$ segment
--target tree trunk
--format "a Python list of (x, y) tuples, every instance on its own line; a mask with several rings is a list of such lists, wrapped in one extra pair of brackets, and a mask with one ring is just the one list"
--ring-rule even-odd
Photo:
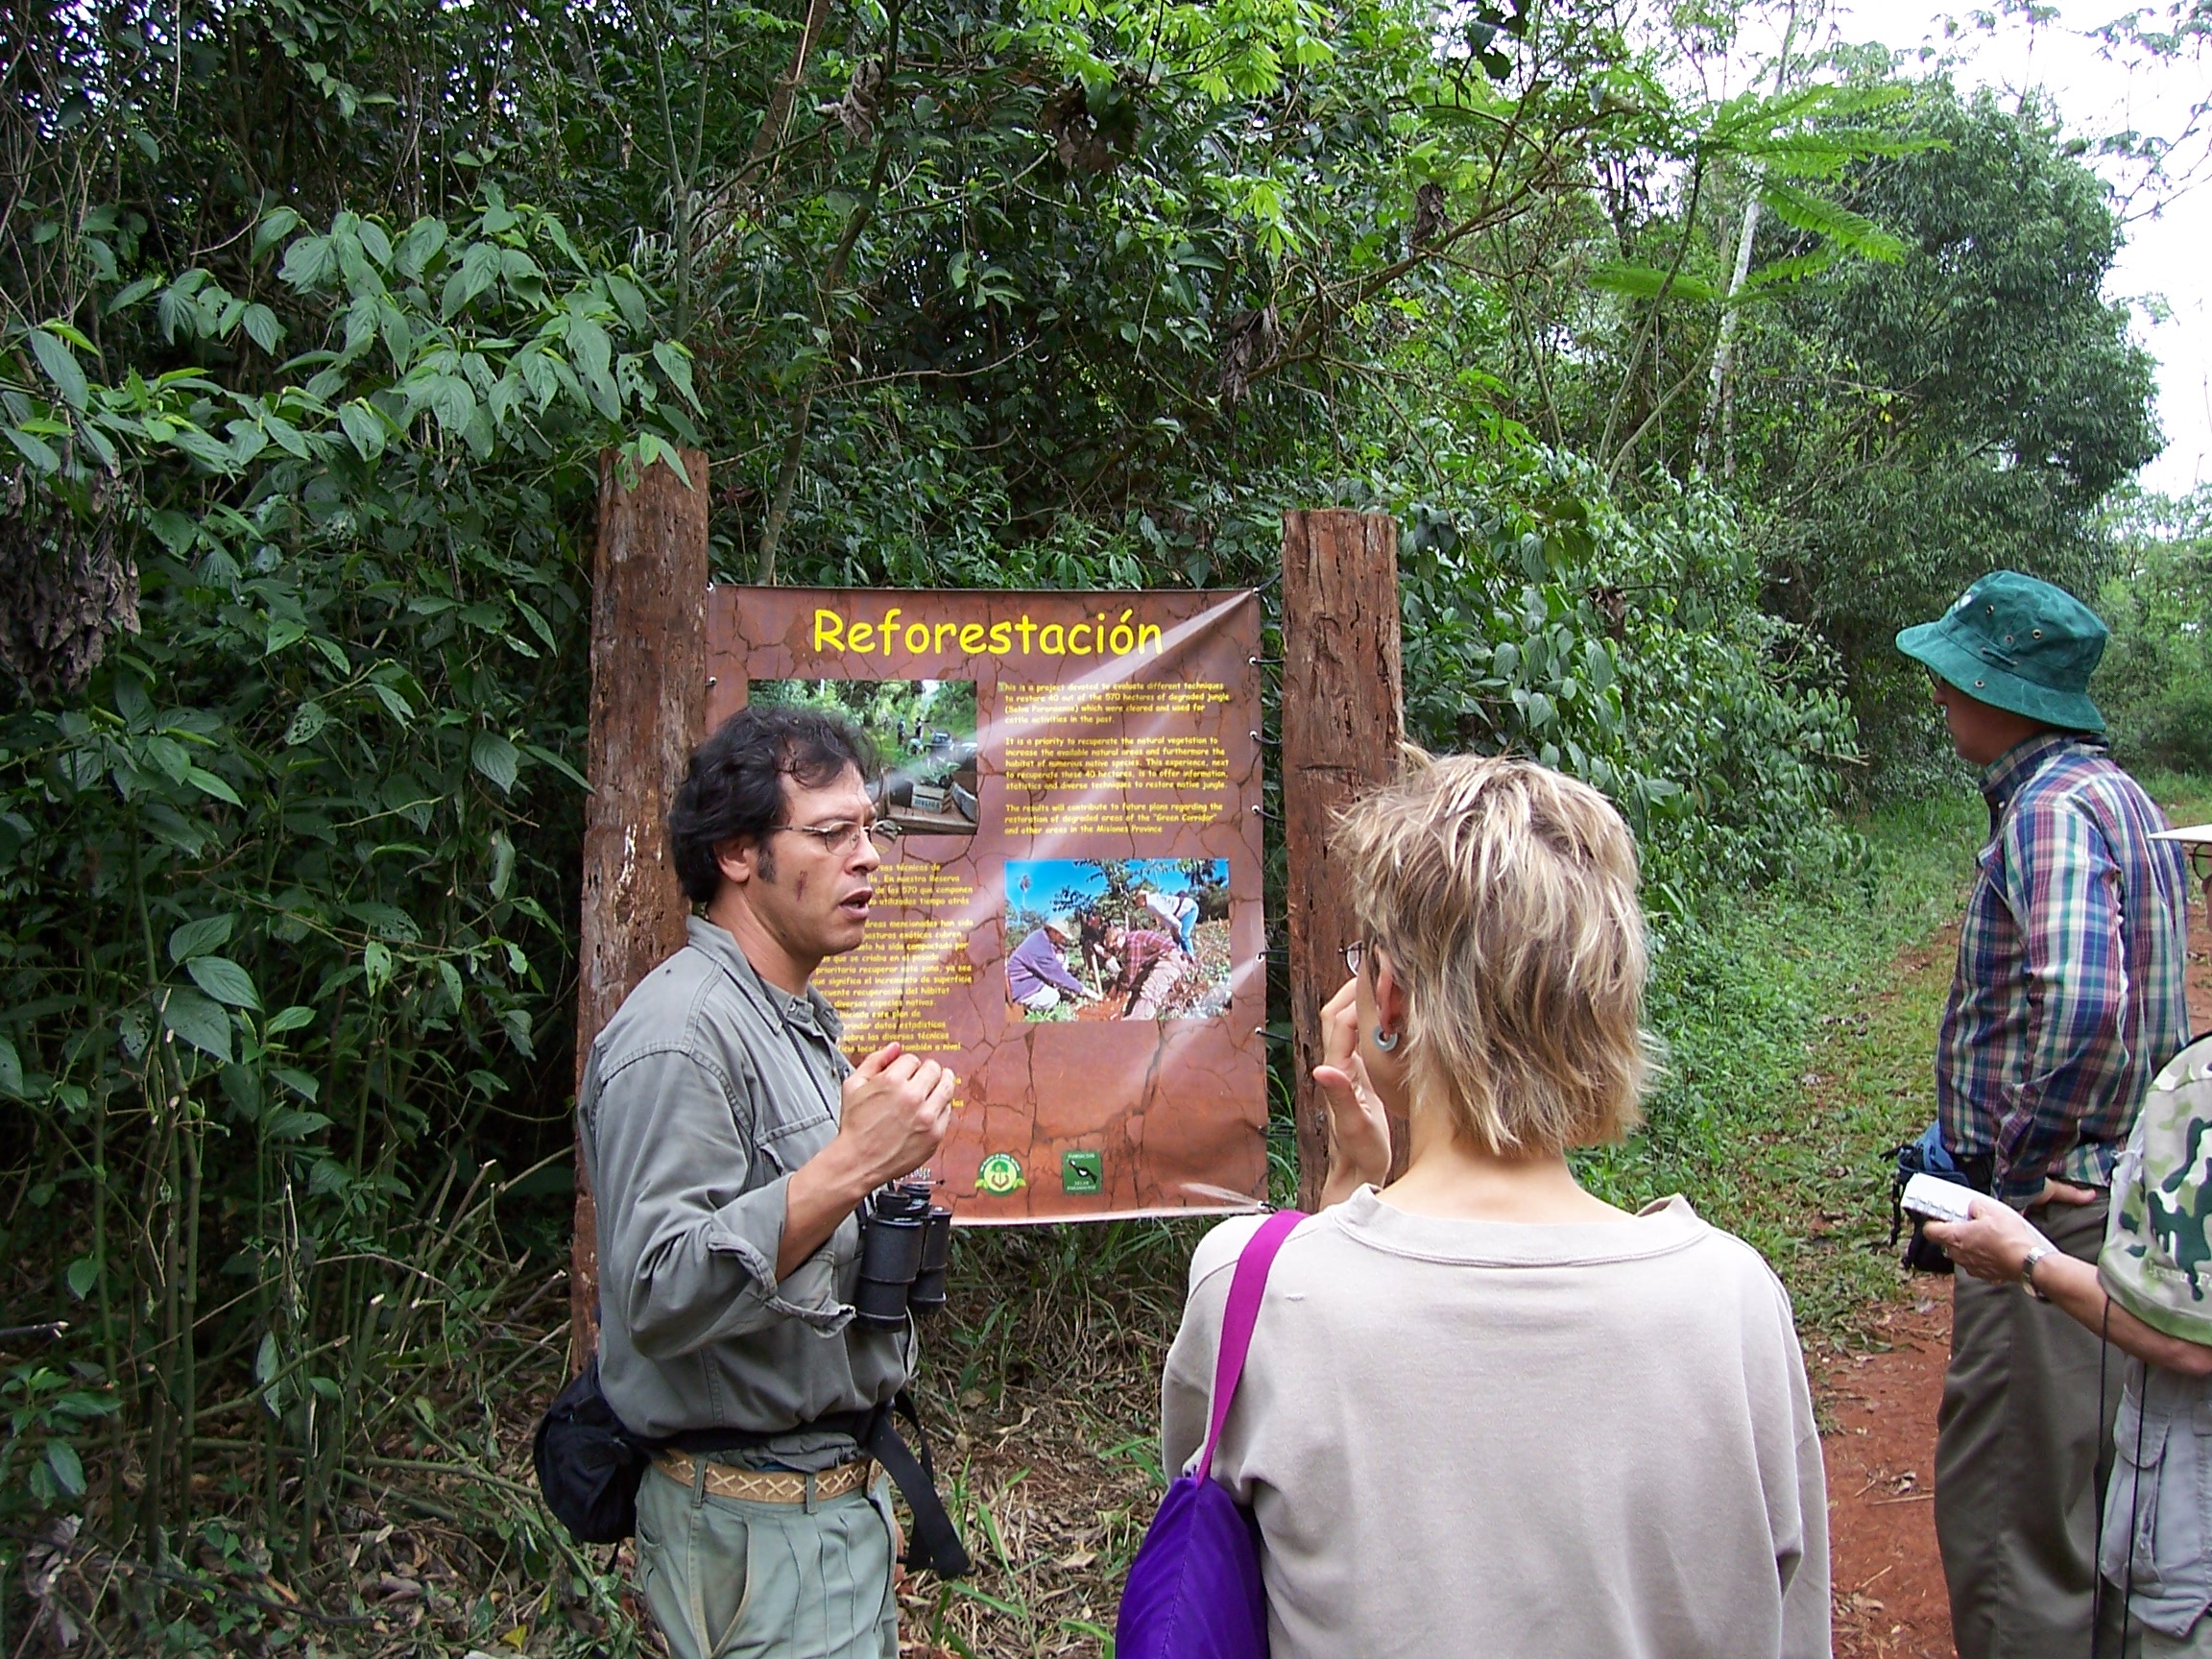
[[(707, 460), (698, 450), (682, 452), (688, 482), (661, 463), (646, 470), (633, 489), (622, 487), (613, 450), (603, 453), (591, 607), (591, 687), (580, 950), (576, 1070), (579, 1088), (592, 1041), (644, 974), (684, 944), (689, 906), (676, 877), (665, 830), (668, 808), (701, 734), (705, 697), (704, 609), (709, 585)], [(595, 1213), (579, 1135), (571, 1282), (571, 1370), (580, 1372), (596, 1349), (598, 1291)]]
[(1732, 383), (1729, 378), (1740, 312), (1734, 301), (1748, 277), (1755, 236), (1762, 211), (1754, 180), (1754, 192), (1746, 204), (1742, 220), (1727, 299), (1719, 322), (1702, 435), (1706, 463), (1710, 468), (1717, 434), (1723, 476), (1733, 478), (1735, 470), (1732, 439)]

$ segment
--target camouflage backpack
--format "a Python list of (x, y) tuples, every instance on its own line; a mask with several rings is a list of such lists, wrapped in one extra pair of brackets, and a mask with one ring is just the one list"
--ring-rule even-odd
[(2155, 1077), (2127, 1146), (2114, 1167), (2109, 1231), (2098, 1263), (2102, 1285), (2114, 1300), (2152, 1328), (2190, 1342), (2212, 1345), (2212, 1035), (2184, 1047)]

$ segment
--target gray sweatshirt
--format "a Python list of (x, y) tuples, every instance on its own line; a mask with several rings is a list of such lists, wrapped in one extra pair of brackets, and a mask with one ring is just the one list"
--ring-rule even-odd
[[(1541, 1225), (1449, 1220), (1396, 1212), (1369, 1190), (1300, 1225), (1277, 1258), (1214, 1472), (1260, 1520), (1274, 1659), (1825, 1659), (1831, 1650), (1824, 1469), (1803, 1364), (1784, 1289), (1752, 1249), (1701, 1221), (1679, 1196), (1619, 1223)], [(1197, 1247), (1184, 1323), (1169, 1357), (1163, 1391), (1165, 1466), (1186, 1468), (1202, 1444), (1226, 1293), (1237, 1254), (1258, 1223), (1242, 1218), (1215, 1227)]]

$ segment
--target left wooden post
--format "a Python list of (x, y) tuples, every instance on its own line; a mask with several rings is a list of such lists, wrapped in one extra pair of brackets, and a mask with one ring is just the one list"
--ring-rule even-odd
[[(702, 732), (705, 702), (705, 603), (709, 587), (707, 458), (700, 450), (681, 451), (687, 479), (659, 462), (625, 488), (613, 450), (602, 452), (591, 598), (589, 726), (579, 967), (576, 1075), (579, 1088), (590, 1044), (640, 978), (684, 944), (689, 905), (677, 879), (665, 831), (667, 810)], [(598, 1294), (595, 1209), (579, 1140), (571, 1273), (571, 1372), (581, 1372), (595, 1350)]]

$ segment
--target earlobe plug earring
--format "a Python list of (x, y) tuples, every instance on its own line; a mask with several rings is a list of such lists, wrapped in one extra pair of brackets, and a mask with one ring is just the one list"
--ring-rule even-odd
[(1401, 1033), (1384, 1029), (1378, 1025), (1375, 1034), (1375, 1045), (1384, 1052), (1394, 1051), (1401, 1039)]

